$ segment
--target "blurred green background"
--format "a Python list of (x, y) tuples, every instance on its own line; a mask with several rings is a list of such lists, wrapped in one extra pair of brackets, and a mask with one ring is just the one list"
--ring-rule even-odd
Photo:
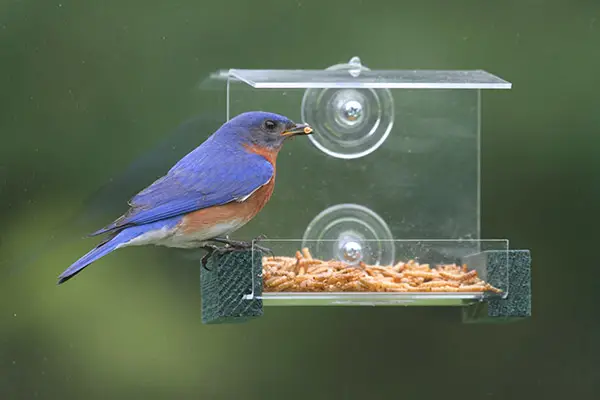
[[(335, 399), (442, 398), (457, 399), (596, 398), (600, 389), (597, 243), (598, 235), (600, 100), (600, 4), (596, 1), (478, 1), (474, 0), (366, 1), (130, 1), (0, 1), (0, 268), (0, 398), (153, 399)], [(67, 285), (55, 286), (56, 276), (96, 242), (82, 237), (122, 213), (127, 199), (169, 168), (170, 163), (203, 141), (225, 118), (224, 91), (199, 90), (198, 83), (219, 68), (323, 68), (349, 59), (356, 54), (372, 69), (485, 69), (513, 83), (513, 90), (483, 93), (482, 238), (509, 238), (512, 248), (531, 248), (533, 259), (533, 318), (513, 325), (466, 326), (460, 323), (459, 309), (430, 308), (268, 308), (263, 318), (239, 326), (202, 326), (197, 263), (178, 252), (155, 247), (123, 249), (99, 262)], [(284, 214), (300, 231), (315, 214), (303, 212), (307, 198), (290, 197), (276, 189), (274, 208), (243, 229), (241, 236), (257, 235)], [(281, 185), (297, 178), (289, 167)], [(290, 147), (290, 153), (309, 144), (296, 141)]]

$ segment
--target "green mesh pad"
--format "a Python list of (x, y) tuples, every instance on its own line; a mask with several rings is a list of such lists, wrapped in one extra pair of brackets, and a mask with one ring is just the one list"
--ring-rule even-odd
[(209, 270), (204, 269), (201, 265), (201, 274), (202, 322), (206, 324), (231, 323), (244, 322), (263, 315), (263, 304), (261, 299), (243, 299), (244, 295), (251, 294), (254, 288), (254, 297), (260, 297), (262, 293), (262, 252), (254, 250), (254, 262), (252, 261), (253, 251), (237, 251), (222, 255), (214, 254), (209, 258), (206, 266)]
[[(510, 250), (508, 251), (494, 251), (484, 252), (474, 257), (483, 257), (488, 273), (488, 282), (497, 287), (508, 287), (508, 296), (504, 299), (490, 298), (483, 302), (463, 308), (463, 321), (471, 323), (500, 323), (517, 321), (531, 316), (531, 256), (529, 250)], [(508, 274), (505, 273), (506, 257), (508, 257)]]

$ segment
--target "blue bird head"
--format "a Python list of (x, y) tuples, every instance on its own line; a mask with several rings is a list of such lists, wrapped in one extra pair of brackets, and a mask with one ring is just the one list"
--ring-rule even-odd
[(289, 138), (299, 135), (307, 135), (312, 133), (313, 129), (308, 124), (298, 124), (286, 117), (278, 114), (260, 111), (253, 111), (240, 114), (231, 119), (220, 128), (216, 135), (225, 140), (231, 140), (239, 143), (277, 151), (281, 148), (284, 142)]

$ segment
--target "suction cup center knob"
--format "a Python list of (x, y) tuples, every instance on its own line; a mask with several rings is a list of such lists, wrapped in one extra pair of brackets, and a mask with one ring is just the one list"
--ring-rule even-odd
[(365, 106), (364, 104), (365, 98), (358, 92), (351, 93), (343, 92), (339, 92), (334, 98), (335, 103), (334, 108), (336, 111), (336, 122), (341, 125), (347, 125), (352, 126), (360, 123), (363, 118)]
[(357, 263), (361, 261), (363, 257), (363, 249), (361, 244), (355, 241), (349, 240), (351, 241), (342, 242), (339, 250), (339, 254), (340, 252), (339, 258), (349, 263)]
[(343, 115), (347, 121), (355, 121), (359, 120), (362, 116), (363, 107), (361, 103), (355, 100), (350, 100), (341, 107)]

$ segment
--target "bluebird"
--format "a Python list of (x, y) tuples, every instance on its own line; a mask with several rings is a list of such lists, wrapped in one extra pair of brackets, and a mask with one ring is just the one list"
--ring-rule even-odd
[(224, 124), (205, 141), (175, 164), (167, 173), (129, 200), (129, 210), (111, 224), (94, 232), (90, 236), (106, 234), (106, 238), (92, 250), (76, 261), (59, 276), (58, 284), (65, 282), (99, 259), (120, 248), (131, 246), (152, 245), (180, 248), (202, 248), (208, 250), (207, 257), (214, 251), (224, 250), (209, 242), (224, 244), (229, 250), (250, 248), (250, 243), (230, 240), (229, 235), (243, 226), (255, 217), (269, 201), (274, 190), (277, 156), (285, 141), (294, 136), (311, 134), (313, 130), (308, 124), (297, 124), (284, 116), (268, 112), (256, 111), (240, 114)]

